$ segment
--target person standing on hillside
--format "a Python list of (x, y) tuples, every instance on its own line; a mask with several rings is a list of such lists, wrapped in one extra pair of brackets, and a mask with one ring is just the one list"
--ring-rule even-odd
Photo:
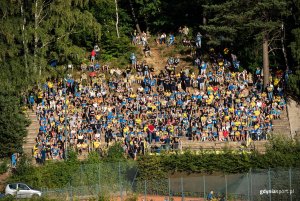
[(169, 36), (169, 40), (168, 43), (169, 41), (168, 46), (169, 46), (173, 45), (175, 41), (175, 37), (173, 33), (172, 32)]
[(201, 48), (202, 35), (200, 33), (199, 31), (196, 36), (195, 42), (196, 40), (196, 46), (197, 48)]
[(166, 41), (166, 34), (164, 33), (162, 33), (161, 37), (160, 35), (159, 43), (162, 44), (164, 43), (165, 45)]
[(33, 107), (35, 103), (35, 98), (32, 92), (29, 97), (29, 102), (28, 100), (29, 104), (29, 108), (33, 111)]
[(96, 55), (95, 56), (98, 61), (100, 57), (100, 49), (98, 45), (96, 44), (94, 47), (94, 48)]
[(130, 57), (131, 63), (133, 68), (136, 69), (137, 59), (134, 53), (133, 54), (132, 52)]
[(91, 53), (91, 62), (94, 63), (96, 56), (96, 52), (94, 48)]
[(184, 26), (183, 31), (184, 36), (187, 37), (189, 33), (189, 28), (186, 26)]

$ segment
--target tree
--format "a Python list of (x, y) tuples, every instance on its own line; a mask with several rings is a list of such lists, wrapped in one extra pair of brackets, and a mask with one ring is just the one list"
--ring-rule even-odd
[[(85, 38), (91, 38), (93, 43), (101, 37), (101, 26), (94, 17), (88, 10), (88, 1), (64, 0), (66, 1), (49, 1), (51, 2), (44, 1), (42, 5), (39, 6), (38, 13), (38, 27), (34, 26), (34, 34), (37, 34), (38, 41), (36, 46), (36, 37), (34, 36), (34, 55), (38, 54), (39, 59), (42, 64), (48, 63), (47, 55), (53, 55), (61, 64), (65, 65), (69, 62), (75, 62), (79, 55), (84, 55), (84, 51), (82, 48), (81, 40)], [(36, 13), (34, 19), (34, 24), (36, 24)], [(35, 0), (35, 2), (41, 0)]]
[(23, 140), (27, 133), (26, 128), (29, 122), (24, 116), (20, 110), (19, 105), (18, 98), (17, 96), (7, 92), (1, 91), (0, 94), (0, 158), (5, 157), (10, 157), (12, 153), (18, 153), (22, 152), (22, 148)]
[(288, 83), (288, 88), (290, 92), (290, 94), (297, 98), (299, 98), (300, 96), (300, 92), (299, 88), (300, 82), (300, 27), (299, 29), (300, 21), (300, 0), (294, 0), (296, 1), (292, 1), (292, 18), (291, 18), (294, 23), (292, 25), (292, 31), (291, 29), (292, 38), (290, 44), (291, 54), (294, 62), (292, 63), (293, 65), (291, 69), (293, 72), (290, 76), (289, 74)]
[(25, 59), (22, 58), (23, 55), (22, 46), (21, 28), (22, 20), (20, 12), (21, 4), (17, 1), (10, 1), (6, 0), (0, 2), (0, 64), (1, 68), (0, 75), (0, 85), (1, 89), (5, 90), (16, 86), (17, 89), (24, 89), (24, 84), (26, 87), (27, 81), (25, 75), (29, 76), (29, 70), (24, 63)]

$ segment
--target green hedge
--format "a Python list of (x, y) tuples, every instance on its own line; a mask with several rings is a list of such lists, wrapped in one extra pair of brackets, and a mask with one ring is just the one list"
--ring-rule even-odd
[(300, 167), (300, 142), (291, 140), (281, 136), (277, 136), (269, 141), (267, 145), (265, 154), (261, 154), (257, 152), (245, 153), (247, 152), (234, 152), (231, 150), (225, 150), (221, 153), (218, 154), (213, 152), (203, 151), (197, 152), (187, 151), (182, 154), (178, 153), (170, 154), (165, 153), (158, 155), (147, 155), (140, 157), (138, 161), (139, 177), (146, 179), (151, 179), (157, 177), (157, 178), (178, 172), (191, 173), (200, 173), (211, 174), (215, 172), (230, 173), (239, 173), (248, 172), (250, 168), (254, 169), (265, 169), (279, 167)]
[[(33, 166), (24, 157), (19, 163), (15, 172), (10, 179), (10, 181), (21, 181), (36, 187), (55, 188), (66, 187), (72, 178), (75, 178), (78, 172), (82, 171), (82, 167), (91, 167), (99, 163), (108, 169), (112, 167), (110, 175), (116, 174), (117, 178), (118, 170), (117, 165), (120, 160), (124, 170), (133, 171), (138, 170), (136, 177), (141, 180), (145, 179), (149, 180), (167, 178), (168, 176), (178, 172), (190, 174), (188, 173), (212, 174), (216, 172), (229, 173), (239, 173), (248, 172), (250, 168), (255, 169), (264, 169), (280, 167), (300, 167), (300, 143), (281, 137), (276, 137), (269, 142), (265, 155), (256, 152), (250, 153), (240, 153), (229, 150), (225, 150), (221, 153), (217, 154), (213, 152), (209, 152), (201, 151), (196, 153), (191, 151), (186, 151), (183, 153), (175, 153), (171, 154), (163, 153), (159, 155), (150, 155), (140, 156), (136, 164), (131, 160), (125, 160), (120, 144), (111, 147), (106, 156), (100, 156), (97, 152), (90, 153), (89, 158), (84, 161), (78, 161), (75, 153), (70, 152), (68, 160), (59, 162), (47, 161), (45, 165), (41, 166)], [(88, 168), (84, 168), (84, 174), (87, 174)]]

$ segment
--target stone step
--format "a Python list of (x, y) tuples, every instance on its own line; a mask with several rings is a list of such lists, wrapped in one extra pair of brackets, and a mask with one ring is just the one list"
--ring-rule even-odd
[(28, 132), (28, 136), (36, 136), (37, 135), (39, 131), (37, 130), (30, 130), (32, 131)]
[(34, 127), (28, 127), (27, 130), (30, 131), (35, 130), (39, 130), (40, 127), (38, 126), (39, 127), (35, 126), (37, 127), (32, 126)]
[(36, 115), (28, 115), (27, 117), (31, 120), (33, 121), (36, 120), (38, 121), (38, 119)]
[(29, 131), (33, 131), (37, 130), (38, 132), (39, 128), (40, 127), (30, 127), (26, 129)]
[(273, 132), (278, 131), (290, 132), (290, 128), (288, 127), (275, 127), (274, 129), (273, 127)]
[(275, 119), (277, 120), (272, 120), (273, 125), (275, 123), (285, 122), (289, 122), (289, 119)]
[(30, 136), (35, 135), (36, 137), (37, 133), (38, 135), (39, 129), (34, 129), (32, 130), (27, 130), (28, 132), (27, 131), (27, 136)]
[(273, 129), (277, 128), (278, 129), (290, 129), (290, 126), (288, 125), (273, 125)]
[(280, 122), (276, 122), (274, 123), (273, 121), (273, 126), (282, 125), (290, 126), (290, 123), (287, 121), (282, 121)]
[(277, 129), (273, 129), (273, 133), (280, 132), (278, 131), (283, 132), (290, 133), (291, 130), (288, 128), (279, 128)]
[(26, 141), (26, 144), (23, 145), (26, 146), (31, 145), (29, 146), (34, 145), (37, 143), (34, 141)]
[(273, 122), (273, 125), (290, 125), (289, 121), (276, 121), (278, 122)]

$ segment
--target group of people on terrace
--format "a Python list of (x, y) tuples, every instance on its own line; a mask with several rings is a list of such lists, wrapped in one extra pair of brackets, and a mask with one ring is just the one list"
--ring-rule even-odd
[[(36, 111), (40, 122), (40, 127), (34, 150), (34, 156), (38, 159), (62, 159), (66, 145), (75, 149), (80, 153), (91, 150), (100, 150), (102, 146), (117, 142), (121, 143), (125, 153), (136, 160), (137, 154), (143, 154), (147, 151), (154, 151), (153, 147), (158, 144), (165, 149), (180, 149), (180, 140), (186, 139), (205, 143), (205, 141), (246, 141), (247, 139), (258, 140), (266, 139), (268, 133), (272, 132), (272, 120), (280, 117), (281, 111), (285, 109), (285, 103), (282, 91), (282, 83), (279, 75), (271, 80), (267, 88), (263, 88), (261, 70), (258, 68), (254, 75), (245, 70), (241, 71), (237, 57), (226, 48), (222, 53), (211, 49), (206, 60), (202, 55), (195, 57), (193, 67), (180, 67), (180, 59), (177, 55), (165, 59), (166, 66), (157, 73), (156, 66), (152, 66), (134, 55), (134, 61), (130, 56), (131, 64), (123, 71), (117, 69), (113, 71), (106, 65), (101, 66), (95, 59), (98, 53), (93, 49), (90, 65), (82, 65), (82, 76), (76, 80), (70, 75), (65, 79), (49, 79), (38, 92), (37, 99), (32, 98), (29, 100), (37, 103)], [(148, 45), (146, 34), (137, 36), (133, 39), (134, 44)]]

